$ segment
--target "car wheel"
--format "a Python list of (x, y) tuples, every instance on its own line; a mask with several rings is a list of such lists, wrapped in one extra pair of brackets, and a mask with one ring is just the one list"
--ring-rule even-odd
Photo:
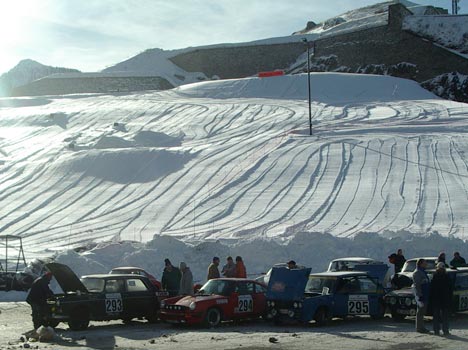
[(378, 312), (377, 314), (371, 315), (371, 318), (375, 320), (384, 318), (385, 313), (386, 309), (386, 307), (384, 303), (383, 302), (379, 302), (378, 308)]
[(397, 322), (400, 322), (404, 320), (405, 319), (405, 315), (402, 315), (395, 312), (392, 312), (391, 315), (392, 315), (392, 319)]
[(320, 307), (316, 312), (314, 318), (318, 326), (324, 326), (328, 324), (329, 320), (328, 312), (326, 308), (324, 307)]
[(159, 318), (157, 313), (156, 310), (153, 314), (149, 315), (148, 315), (145, 317), (148, 322), (150, 323), (154, 323), (158, 322)]
[(211, 327), (215, 327), (219, 325), (221, 321), (221, 314), (220, 310), (215, 308), (212, 308), (208, 310), (205, 316), (205, 322), (206, 326)]
[(77, 309), (76, 309), (72, 312), (70, 316), (70, 320), (68, 322), (69, 328), (72, 330), (83, 330), (87, 328), (89, 324), (89, 315), (87, 310)]

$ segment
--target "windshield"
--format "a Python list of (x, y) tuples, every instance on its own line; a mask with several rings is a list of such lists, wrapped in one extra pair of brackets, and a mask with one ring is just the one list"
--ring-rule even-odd
[(355, 261), (357, 260), (351, 261), (344, 260), (341, 260), (337, 261), (332, 261), (330, 264), (328, 271), (334, 272), (341, 271), (354, 271), (357, 265), (367, 265), (374, 264), (377, 262), (369, 261)]
[(306, 294), (308, 292), (316, 292), (320, 293), (324, 292), (324, 288), (327, 295), (328, 292), (333, 292), (335, 287), (336, 282), (336, 278), (332, 277), (318, 277), (310, 276), (307, 284), (305, 290)]
[(80, 280), (83, 282), (81, 283), (83, 283), (89, 292), (102, 292), (104, 289), (104, 285), (105, 281), (103, 279), (93, 278), (84, 278)]
[(228, 296), (234, 291), (235, 287), (235, 283), (234, 281), (224, 280), (210, 280), (199, 290), (198, 294), (205, 295), (210, 295), (214, 294), (219, 295)]
[[(401, 272), (413, 272), (416, 268), (417, 260), (415, 259), (413, 260), (407, 260), (405, 263)], [(425, 259), (427, 264), (426, 270), (430, 270), (435, 269), (436, 261), (434, 260)]]

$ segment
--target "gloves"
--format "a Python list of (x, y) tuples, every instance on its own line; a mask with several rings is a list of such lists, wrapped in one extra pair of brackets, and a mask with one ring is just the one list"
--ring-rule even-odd
[(424, 307), (424, 303), (420, 301), (417, 301), (417, 304), (418, 308), (423, 308)]

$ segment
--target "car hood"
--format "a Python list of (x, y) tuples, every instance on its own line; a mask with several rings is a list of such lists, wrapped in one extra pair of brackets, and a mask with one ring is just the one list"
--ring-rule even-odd
[(174, 304), (176, 305), (185, 306), (189, 307), (192, 302), (197, 302), (197, 303), (201, 302), (208, 301), (223, 299), (228, 299), (228, 297), (219, 295), (196, 295), (194, 296), (186, 296), (180, 299), (176, 302)]
[(290, 269), (283, 267), (273, 267), (269, 281), (266, 295), (267, 299), (274, 300), (283, 300), (287, 301), (292, 300), (298, 300), (302, 299), (311, 270), (310, 268)]
[(46, 267), (53, 275), (64, 292), (67, 293), (80, 291), (81, 292), (89, 292), (84, 285), (72, 270), (66, 265), (54, 262), (55, 263), (49, 263), (45, 265)]

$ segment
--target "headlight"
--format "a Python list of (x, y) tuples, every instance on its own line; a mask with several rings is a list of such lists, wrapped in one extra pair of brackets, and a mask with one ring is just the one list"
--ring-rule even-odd
[(298, 306), (299, 306), (297, 302), (294, 302), (293, 306), (294, 308), (298, 308)]
[(196, 302), (191, 302), (189, 306), (189, 309), (193, 311), (194, 309), (195, 311), (196, 306)]
[(405, 303), (408, 307), (409, 306), (413, 303), (412, 302), (411, 298), (405, 298)]
[(271, 307), (274, 307), (275, 306), (275, 302), (273, 301), (271, 301), (270, 304)]
[(397, 301), (395, 297), (391, 297), (389, 300), (389, 302), (391, 305), (395, 305)]
[(271, 311), (271, 315), (276, 316), (277, 314), (277, 310), (276, 309), (272, 309)]
[(412, 304), (415, 305), (417, 304), (417, 302), (415, 298), (412, 299)]
[(288, 316), (291, 318), (293, 318), (295, 314), (294, 311), (290, 310), (288, 312)]

